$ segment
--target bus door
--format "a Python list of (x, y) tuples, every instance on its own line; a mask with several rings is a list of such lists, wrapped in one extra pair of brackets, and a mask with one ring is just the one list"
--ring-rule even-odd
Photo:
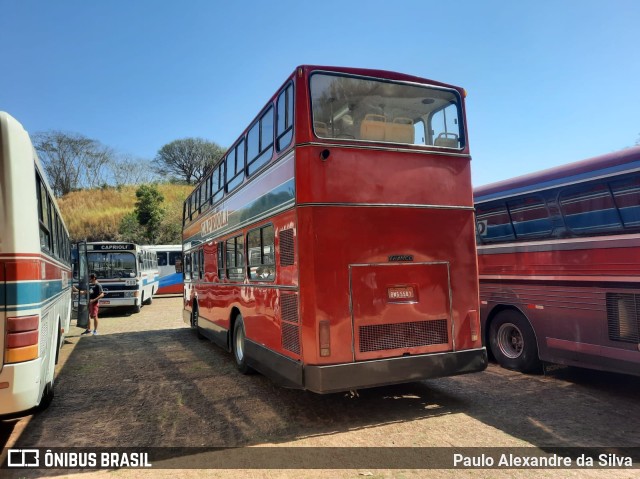
[(89, 312), (88, 308), (89, 300), (89, 275), (87, 253), (87, 246), (86, 242), (80, 242), (78, 245), (78, 287), (79, 291), (78, 296), (77, 326), (86, 329), (89, 325)]

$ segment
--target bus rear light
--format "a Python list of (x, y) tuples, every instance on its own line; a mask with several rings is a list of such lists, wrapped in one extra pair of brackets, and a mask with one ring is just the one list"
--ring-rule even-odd
[(478, 313), (475, 309), (468, 311), (468, 316), (470, 327), (470, 332), (472, 342), (478, 341), (480, 328)]
[(331, 352), (330, 345), (330, 324), (328, 320), (320, 320), (319, 323), (319, 337), (320, 357), (326, 357), (330, 356)]
[(4, 359), (5, 363), (17, 363), (32, 360), (38, 358), (39, 326), (39, 315), (30, 315), (32, 316), (12, 317), (7, 317), (6, 322), (6, 328), (5, 357)]
[(5, 352), (5, 364), (23, 362), (33, 360), (38, 358), (38, 344), (19, 348), (7, 349)]
[(38, 344), (39, 335), (37, 330), (25, 332), (7, 334), (7, 343), (6, 347), (10, 349), (13, 348), (17, 348), (34, 345)]
[(11, 317), (7, 317), (7, 329), (6, 329), (8, 333), (31, 331), (32, 330), (37, 330), (39, 325), (39, 315), (33, 315), (31, 316)]

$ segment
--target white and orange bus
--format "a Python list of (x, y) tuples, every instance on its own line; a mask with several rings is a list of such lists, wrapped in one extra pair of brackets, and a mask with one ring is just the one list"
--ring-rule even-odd
[(69, 329), (71, 305), (71, 265), (69, 236), (56, 203), (28, 134), (19, 122), (5, 112), (0, 112), (0, 189), (3, 193), (0, 209), (0, 349), (2, 353), (0, 360), (0, 416), (19, 414), (38, 406), (45, 407), (53, 399), (54, 372), (59, 350)]

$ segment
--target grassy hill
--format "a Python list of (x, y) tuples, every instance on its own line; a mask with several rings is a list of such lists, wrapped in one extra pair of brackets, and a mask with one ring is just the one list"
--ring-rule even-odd
[[(136, 200), (136, 185), (114, 188), (110, 187), (72, 192), (57, 200), (73, 242), (85, 239), (91, 241), (115, 241), (126, 240), (119, 233), (120, 224), (125, 215), (134, 211)], [(193, 189), (193, 185), (159, 184), (158, 189), (164, 197), (165, 214), (162, 226), (163, 236), (158, 243), (171, 244), (181, 243), (180, 236), (183, 202)]]

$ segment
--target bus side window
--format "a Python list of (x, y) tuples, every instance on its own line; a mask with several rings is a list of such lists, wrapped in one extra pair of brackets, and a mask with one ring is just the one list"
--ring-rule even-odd
[(253, 280), (264, 281), (272, 281), (275, 277), (275, 261), (274, 252), (275, 248), (274, 243), (274, 229), (272, 225), (250, 231), (247, 236), (247, 244), (249, 257), (248, 262), (249, 269), (248, 270), (249, 278)]
[(259, 121), (254, 124), (249, 131), (247, 137), (247, 168), (249, 176), (253, 174), (270, 160), (273, 154), (274, 118), (274, 109), (271, 105), (262, 116)]
[(217, 245), (217, 265), (218, 277), (219, 281), (223, 280), (225, 276), (224, 261), (224, 243), (220, 241)]
[(522, 238), (545, 237), (550, 236), (553, 230), (552, 223), (547, 207), (543, 199), (537, 196), (530, 196), (528, 197), (511, 200), (507, 202), (514, 230), (518, 239)]
[(514, 231), (512, 225), (508, 211), (505, 204), (501, 202), (487, 205), (478, 205), (476, 209), (476, 218), (477, 234), (482, 243), (507, 241), (511, 241), (515, 239)]
[(204, 279), (205, 274), (204, 255), (204, 248), (201, 248), (198, 252), (199, 275), (199, 279)]
[(596, 232), (622, 230), (619, 214), (607, 185), (603, 184), (591, 184), (565, 190), (560, 192), (559, 199), (560, 208), (567, 228), (577, 234), (588, 234)]
[(168, 264), (172, 266), (176, 264), (178, 262), (176, 261), (181, 261), (182, 255), (182, 253), (178, 251), (174, 252), (169, 252), (168, 255), (169, 255)]
[(244, 238), (240, 235), (226, 241), (226, 272), (229, 279), (233, 281), (242, 281), (244, 278)]
[(293, 85), (289, 84), (280, 94), (277, 101), (277, 123), (276, 128), (277, 146), (277, 150), (281, 151), (290, 144), (293, 134), (293, 116), (294, 112), (293, 97)]
[(185, 280), (190, 280), (191, 278), (191, 273), (192, 269), (191, 262), (191, 255), (187, 253), (184, 257), (184, 276)]
[(625, 228), (640, 227), (640, 175), (637, 174), (625, 179), (613, 182), (610, 185), (615, 201)]

